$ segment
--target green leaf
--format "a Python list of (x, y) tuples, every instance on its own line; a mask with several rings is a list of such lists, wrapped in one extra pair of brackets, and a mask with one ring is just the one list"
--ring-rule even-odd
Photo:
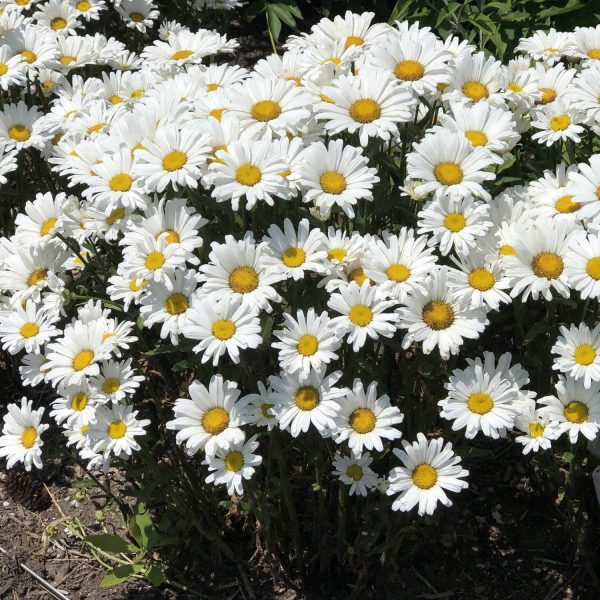
[(85, 542), (102, 551), (116, 554), (121, 553), (129, 554), (137, 552), (139, 549), (119, 536), (107, 534), (101, 534), (97, 535), (89, 535), (84, 538)]
[(245, 9), (244, 15), (249, 19), (252, 19), (262, 12), (266, 11), (266, 4), (265, 0), (257, 0), (257, 1), (249, 3)]
[(151, 565), (145, 574), (145, 575), (150, 582), (151, 582), (153, 586), (157, 587), (164, 583), (166, 579), (166, 575), (162, 569), (155, 565)]
[(540, 335), (550, 330), (551, 326), (544, 322), (537, 322), (528, 330), (523, 341), (523, 345), (525, 346), (529, 345), (532, 341)]
[(290, 6), (283, 4), (271, 4), (268, 6), (268, 10), (272, 11), (278, 18), (286, 24), (291, 27), (296, 27), (296, 22), (293, 15), (290, 10)]
[(538, 20), (559, 15), (561, 15), (576, 11), (585, 7), (585, 3), (577, 0), (569, 0), (566, 6), (556, 6), (547, 8), (541, 11), (537, 15)]
[(110, 588), (122, 583), (132, 576), (141, 572), (144, 570), (144, 566), (140, 564), (132, 564), (130, 565), (119, 565), (113, 569), (101, 580), (100, 585), (103, 588)]
[(281, 30), (281, 21), (273, 10), (269, 10), (269, 5), (266, 12), (268, 26), (272, 36), (275, 41), (277, 41), (279, 37)]

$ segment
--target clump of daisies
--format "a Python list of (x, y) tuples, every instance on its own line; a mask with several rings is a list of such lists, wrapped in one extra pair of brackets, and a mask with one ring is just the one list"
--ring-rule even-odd
[[(109, 474), (155, 461), (160, 471), (167, 465), (189, 486), (215, 486), (222, 495), (263, 499), (281, 493), (293, 524), (293, 490), (308, 486), (306, 471), (317, 469), (312, 489), (359, 497), (378, 496), (392, 510), (431, 514), (469, 486), (461, 454), (472, 438), (512, 438), (526, 455), (596, 440), (600, 426), (600, 327), (595, 323), (600, 295), (600, 154), (591, 153), (600, 129), (600, 32), (595, 28), (535, 33), (519, 41), (519, 55), (505, 64), (457, 38), (444, 39), (417, 23), (374, 23), (372, 12), (324, 18), (307, 33), (288, 38), (282, 55), (269, 55), (247, 70), (229, 60), (238, 43), (215, 31), (162, 20), (157, 5), (149, 0), (50, 2), (10, 2), (0, 17), (0, 89), (11, 97), (0, 108), (0, 190), (24, 199), (0, 244), (0, 342), (17, 366), (28, 396), (7, 406), (0, 444), (7, 467), (42, 468), (48, 428), (62, 433), (65, 447), (49, 449), (53, 459), (69, 448), (92, 470)], [(96, 26), (111, 15), (142, 42), (135, 50), (116, 38), (103, 36)], [(195, 10), (234, 8), (238, 2), (197, 2)], [(22, 189), (23, 179), (33, 179), (34, 188)], [(453, 431), (454, 446), (443, 437)]]

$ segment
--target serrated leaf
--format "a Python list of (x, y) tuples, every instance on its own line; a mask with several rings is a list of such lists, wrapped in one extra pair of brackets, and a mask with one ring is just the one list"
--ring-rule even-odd
[(90, 535), (83, 538), (85, 542), (102, 551), (117, 554), (121, 553), (128, 554), (136, 553), (139, 549), (119, 536), (107, 534), (100, 534), (96, 535)]

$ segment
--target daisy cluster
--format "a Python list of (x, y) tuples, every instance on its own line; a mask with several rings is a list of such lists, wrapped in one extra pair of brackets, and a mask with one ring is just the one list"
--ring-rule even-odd
[[(418, 23), (376, 24), (370, 12), (320, 20), (309, 33), (288, 38), (284, 53), (259, 60), (251, 71), (222, 60), (238, 45), (217, 32), (163, 21), (156, 40), (134, 54), (116, 39), (81, 33), (110, 10), (148, 38), (160, 12), (148, 0), (3, 2), (0, 17), (0, 85), (14, 99), (0, 108), (0, 185), (35, 163), (50, 188), (30, 198), (15, 219), (15, 233), (0, 243), (0, 343), (17, 358), (24, 386), (46, 386), (39, 409), (29, 400), (10, 405), (0, 442), (0, 457), (41, 468), (42, 418), (52, 388), (50, 414), (81, 458), (106, 473), (113, 458), (130, 458), (151, 426), (133, 397), (148, 394), (139, 338), (183, 349), (199, 377), (173, 405), (173, 419), (165, 423), (190, 456), (200, 453), (209, 472), (206, 480), (239, 495), (260, 464), (258, 432), (278, 428), (296, 438), (314, 432), (334, 445), (333, 473), (357, 495), (379, 490), (394, 497), (392, 509), (430, 514), (466, 486), (467, 473), (448, 441), (421, 432), (392, 450), (398, 464), (382, 478), (370, 466), (402, 436), (403, 413), (377, 382), (346, 378), (353, 353), (375, 363), (386, 346), (449, 358), (460, 353), (466, 340), (484, 339), (490, 316), (513, 303), (551, 301), (572, 296), (596, 303), (600, 294), (600, 154), (579, 165), (553, 164), (536, 180), (491, 194), (492, 184), (524, 141), (569, 149), (600, 132), (600, 27), (537, 33), (519, 43), (521, 55), (504, 65), (454, 36), (443, 40)], [(536, 400), (527, 372), (508, 354), (485, 352), (451, 374), (439, 414), (456, 432), (499, 438), (515, 431), (525, 453), (547, 448), (559, 437), (595, 439), (600, 423), (600, 329), (578, 323), (563, 326), (552, 350), (559, 375), (554, 394)], [(231, 381), (222, 374), (244, 363), (250, 376)], [(410, 146), (405, 136), (418, 125), (422, 130)], [(403, 206), (404, 220), (385, 216)]]

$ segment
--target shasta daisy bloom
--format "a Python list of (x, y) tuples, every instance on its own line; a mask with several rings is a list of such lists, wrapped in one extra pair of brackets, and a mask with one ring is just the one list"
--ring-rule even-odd
[(303, 376), (300, 371), (293, 374), (288, 372), (281, 372), (280, 377), (274, 376), (269, 376), (269, 383), (273, 390), (270, 397), (281, 430), (288, 430), (293, 437), (298, 437), (301, 432), (306, 433), (312, 424), (323, 437), (328, 436), (335, 427), (335, 418), (341, 409), (340, 405), (348, 392), (347, 388), (339, 388), (333, 387), (342, 376), (342, 371), (337, 371), (327, 375), (324, 367), (317, 371), (311, 370), (307, 376)]
[(0, 48), (0, 89), (7, 91), (12, 85), (22, 86), (26, 80), (26, 63), (21, 55), (17, 53), (8, 45), (2, 45)]
[(308, 219), (302, 219), (298, 224), (297, 232), (289, 218), (285, 218), (283, 230), (273, 223), (268, 229), (268, 235), (264, 240), (267, 244), (265, 249), (264, 264), (282, 279), (292, 278), (297, 281), (303, 278), (306, 270), (324, 274), (325, 270), (323, 263), (327, 253), (322, 249), (322, 233), (318, 228), (311, 229)]
[(270, 302), (280, 302), (281, 298), (272, 286), (281, 278), (265, 265), (265, 243), (256, 244), (251, 234), (247, 234), (243, 240), (236, 240), (233, 236), (227, 235), (223, 244), (215, 242), (211, 244), (212, 251), (209, 255), (209, 263), (201, 266), (198, 281), (202, 283), (202, 294), (218, 300), (230, 295), (233, 299), (242, 298), (243, 302), (256, 309), (271, 311)]
[(321, 102), (317, 107), (317, 118), (326, 121), (325, 126), (328, 132), (335, 134), (345, 131), (358, 134), (361, 146), (366, 146), (370, 138), (374, 137), (387, 141), (398, 135), (398, 123), (411, 121), (413, 115), (414, 99), (399, 83), (383, 70), (366, 68), (361, 70), (359, 76), (340, 76), (335, 82), (335, 86), (324, 87), (323, 95), (333, 102)]
[(442, 99), (446, 102), (475, 103), (486, 100), (495, 107), (504, 103), (501, 90), (501, 63), (491, 56), (487, 58), (483, 52), (473, 54), (464, 54), (456, 60), (455, 68), (448, 86), (444, 91)]
[(189, 63), (196, 64), (201, 63), (204, 57), (216, 54), (222, 46), (219, 34), (204, 30), (193, 33), (188, 30), (184, 29), (173, 33), (164, 41), (156, 40), (152, 46), (145, 47), (140, 57), (150, 63), (157, 63), (163, 65), (175, 65), (179, 67)]
[(22, 350), (29, 352), (40, 352), (43, 346), (60, 332), (54, 325), (56, 318), (48, 313), (45, 307), (36, 305), (33, 301), (27, 300), (24, 306), (19, 303), (15, 304), (10, 311), (0, 311), (0, 338), (3, 349), (12, 354), (16, 354)]
[(504, 291), (510, 289), (510, 280), (505, 274), (501, 261), (496, 257), (478, 249), (472, 251), (467, 255), (460, 258), (450, 257), (458, 268), (449, 271), (449, 285), (452, 289), (454, 295), (459, 301), (463, 301), (472, 306), (486, 305), (492, 310), (499, 310), (501, 305), (511, 302), (510, 296)]
[(395, 427), (403, 421), (403, 416), (398, 407), (391, 405), (388, 395), (377, 396), (377, 382), (372, 382), (365, 391), (363, 384), (359, 379), (355, 379), (352, 386), (341, 405), (341, 409), (335, 419), (336, 424), (335, 437), (336, 443), (340, 444), (347, 440), (348, 445), (354, 456), (360, 456), (364, 448), (371, 450), (383, 451), (382, 439), (392, 440), (401, 438), (401, 432)]
[(73, 200), (73, 196), (67, 197), (64, 193), (60, 193), (55, 196), (49, 191), (44, 194), (38, 193), (34, 201), (29, 201), (25, 204), (24, 211), (17, 215), (15, 221), (15, 240), (30, 246), (46, 243), (52, 238), (57, 231), (62, 233), (62, 224), (63, 218)]
[(600, 63), (596, 63), (593, 67), (585, 69), (577, 75), (573, 81), (570, 89), (565, 95), (570, 101), (573, 108), (579, 111), (583, 114), (585, 122), (593, 125), (600, 116)]
[(543, 413), (543, 409), (536, 409), (535, 401), (529, 401), (523, 411), (517, 417), (515, 421), (515, 428), (522, 433), (515, 438), (516, 442), (523, 445), (523, 454), (525, 455), (531, 452), (538, 452), (540, 449), (547, 450), (551, 447), (552, 441), (556, 440), (560, 435), (560, 431), (559, 424), (555, 421), (551, 421), (548, 415)]
[(126, 458), (132, 455), (134, 451), (140, 451), (141, 447), (135, 438), (146, 435), (145, 429), (152, 422), (148, 419), (137, 419), (138, 411), (131, 406), (120, 404), (100, 405), (96, 411), (96, 422), (90, 426), (89, 434), (93, 452), (102, 454), (105, 460), (112, 455), (118, 458)]
[(587, 61), (593, 61), (600, 60), (600, 27), (597, 26), (593, 27), (576, 27), (572, 35), (575, 48), (575, 55), (582, 58)]
[(471, 197), (440, 196), (428, 203), (418, 214), (418, 234), (431, 234), (428, 241), (428, 246), (438, 246), (442, 255), (448, 255), (453, 248), (460, 255), (466, 255), (474, 249), (492, 226), (488, 213), (488, 205), (483, 202), (477, 202)]
[(306, 92), (298, 88), (294, 82), (278, 79), (251, 78), (231, 88), (232, 104), (229, 109), (232, 114), (238, 117), (242, 130), (247, 130), (249, 135), (260, 137), (270, 134), (279, 137), (288, 133), (295, 134), (312, 114), (307, 108), (310, 104), (310, 97)]
[(342, 275), (346, 266), (356, 263), (361, 257), (363, 253), (363, 238), (357, 231), (353, 231), (349, 237), (344, 229), (336, 229), (330, 226), (327, 231), (327, 235), (321, 238), (323, 249), (327, 252), (327, 257), (324, 263), (329, 272)]
[(83, 17), (86, 21), (97, 20), (99, 19), (102, 11), (106, 10), (106, 5), (104, 0), (71, 0), (71, 3), (76, 10), (79, 16)]
[(512, 428), (520, 407), (514, 402), (518, 399), (517, 390), (512, 380), (504, 377), (504, 372), (487, 362), (471, 364), (464, 370), (456, 369), (444, 387), (448, 392), (448, 396), (437, 403), (442, 410), (440, 416), (452, 422), (452, 430), (457, 431), (465, 428), (465, 437), (472, 440), (480, 430), (485, 436), (495, 438), (506, 436), (506, 430)]
[(19, 462), (23, 463), (26, 471), (31, 471), (32, 465), (41, 470), (43, 465), (41, 460), (43, 443), (41, 436), (49, 427), (49, 425), (40, 423), (45, 410), (43, 406), (35, 410), (31, 409), (34, 402), (23, 396), (20, 407), (16, 403), (7, 405), (7, 414), (3, 416), (4, 423), (0, 440), (0, 457), (7, 457), (6, 467), (9, 469)]
[(561, 97), (569, 91), (571, 82), (576, 74), (576, 69), (567, 69), (561, 62), (550, 68), (547, 68), (543, 65), (538, 63), (535, 67), (536, 73), (539, 80), (539, 91), (542, 95), (540, 104), (545, 105), (554, 102), (557, 98)]
[(46, 125), (42, 118), (43, 114), (35, 106), (30, 108), (22, 100), (17, 104), (5, 104), (0, 111), (0, 142), (10, 149), (15, 148), (18, 152), (22, 149), (31, 147), (39, 149), (43, 149), (52, 137), (53, 133)]
[(277, 153), (272, 142), (265, 140), (259, 141), (236, 141), (230, 144), (226, 150), (217, 150), (216, 155), (218, 160), (212, 162), (209, 167), (210, 171), (210, 182), (214, 185), (212, 196), (219, 202), (231, 201), (233, 211), (238, 211), (240, 199), (246, 197), (246, 209), (252, 209), (260, 199), (273, 207), (275, 198), (286, 200), (289, 196), (289, 189), (285, 180), (281, 175), (287, 168), (283, 156)]
[(553, 369), (567, 374), (576, 381), (582, 379), (585, 388), (589, 388), (593, 382), (600, 382), (600, 324), (591, 329), (581, 322), (577, 327), (572, 323), (568, 329), (565, 325), (560, 327), (560, 334), (551, 350), (552, 353), (559, 355), (554, 359)]
[(185, 320), (181, 329), (181, 334), (186, 338), (201, 341), (191, 350), (196, 353), (202, 353), (202, 363), (207, 363), (211, 358), (213, 366), (217, 366), (221, 357), (227, 353), (233, 362), (238, 364), (240, 360), (240, 349), (253, 349), (262, 343), (261, 326), (256, 309), (243, 302), (242, 298), (233, 298), (229, 296), (224, 296), (219, 300), (208, 298), (202, 298), (187, 311)]
[(195, 188), (199, 185), (197, 181), (202, 175), (201, 167), (206, 163), (210, 149), (208, 136), (196, 128), (188, 127), (181, 129), (173, 122), (159, 127), (153, 140), (146, 139), (143, 144), (144, 148), (139, 150), (136, 154), (136, 162), (133, 169), (134, 173), (141, 179), (141, 183), (147, 192), (163, 192), (170, 184), (176, 192), (180, 186)]
[(578, 166), (578, 172), (573, 172), (569, 177), (569, 184), (567, 188), (567, 192), (572, 195), (572, 202), (580, 204), (580, 208), (577, 213), (577, 218), (592, 218), (600, 215), (600, 154), (594, 154), (590, 158), (588, 163), (580, 163)]
[(351, 496), (355, 494), (361, 496), (366, 496), (368, 492), (376, 487), (377, 483), (377, 475), (370, 467), (373, 461), (369, 452), (365, 452), (359, 457), (336, 454), (333, 460), (333, 474), (339, 478), (342, 483), (350, 487), (347, 493)]
[(382, 240), (373, 239), (366, 245), (363, 262), (365, 275), (372, 281), (376, 283), (383, 294), (390, 298), (402, 302), (409, 291), (422, 285), (425, 277), (436, 263), (436, 258), (433, 254), (433, 249), (427, 247), (427, 236), (416, 236), (413, 229), (403, 227), (397, 236), (384, 230)]
[(104, 338), (105, 332), (102, 322), (83, 323), (76, 320), (74, 323), (65, 327), (63, 336), (48, 344), (46, 354), (47, 362), (43, 368), (48, 371), (46, 376), (53, 386), (79, 384), (87, 377), (97, 375), (99, 371), (98, 362), (108, 358), (110, 343)]
[(247, 442), (241, 441), (233, 444), (227, 449), (218, 448), (214, 455), (207, 455), (202, 464), (207, 465), (210, 473), (204, 482), (227, 486), (227, 494), (232, 495), (236, 494), (239, 496), (243, 495), (243, 480), (251, 480), (256, 468), (262, 463), (262, 457), (253, 453), (257, 450), (259, 444), (254, 434)]
[(570, 296), (569, 283), (564, 266), (564, 259), (573, 237), (573, 225), (562, 220), (540, 218), (531, 226), (523, 230), (521, 236), (515, 240), (514, 247), (517, 255), (507, 255), (502, 258), (506, 274), (511, 280), (513, 287), (510, 295), (514, 298), (523, 293), (523, 301), (530, 296), (536, 301), (541, 294), (549, 302), (552, 298), (553, 292), (565, 297)]
[(98, 375), (90, 378), (89, 384), (92, 389), (94, 394), (94, 398), (104, 405), (109, 402), (118, 403), (123, 401), (129, 396), (133, 396), (142, 381), (146, 378), (140, 375), (135, 375), (135, 370), (131, 367), (132, 359), (130, 358), (124, 361), (107, 360), (100, 364), (100, 371)]
[(445, 491), (457, 493), (469, 486), (464, 479), (470, 473), (460, 466), (461, 458), (453, 453), (451, 443), (444, 444), (444, 440), (439, 438), (428, 441), (422, 433), (417, 433), (417, 440), (411, 444), (403, 440), (403, 450), (393, 449), (394, 453), (403, 464), (399, 467), (394, 467), (389, 474), (387, 494), (391, 496), (398, 494), (392, 505), (392, 510), (409, 511), (418, 504), (418, 515), (433, 514), (439, 501), (443, 506), (451, 506), (452, 502)]
[(261, 381), (257, 381), (258, 394), (248, 394), (240, 399), (240, 403), (243, 407), (246, 422), (250, 425), (255, 425), (259, 427), (266, 427), (270, 432), (277, 424), (277, 420), (273, 408), (274, 404), (271, 400), (272, 389), (266, 387)]
[(94, 63), (98, 58), (98, 50), (94, 44), (95, 39), (90, 36), (56, 36), (56, 40), (58, 47), (58, 55), (55, 61), (49, 63), (50, 68), (66, 73), (71, 70), (86, 65)]
[(272, 347), (280, 351), (278, 357), (280, 369), (292, 373), (299, 371), (305, 377), (312, 370), (318, 370), (323, 366), (338, 358), (336, 351), (341, 346), (341, 339), (337, 337), (326, 311), (317, 316), (314, 309), (310, 308), (305, 315), (302, 311), (298, 310), (296, 319), (287, 313), (283, 313), (285, 329), (273, 331), (273, 335), (281, 341), (271, 343)]
[(565, 257), (565, 273), (571, 287), (579, 292), (582, 299), (586, 299), (591, 298), (596, 299), (600, 297), (600, 235), (596, 234), (590, 234), (586, 236), (579, 232), (574, 239)]
[(140, 313), (144, 321), (144, 326), (149, 327), (158, 323), (162, 324), (160, 335), (162, 340), (169, 336), (172, 344), (177, 345), (187, 315), (193, 300), (197, 285), (196, 278), (196, 272), (192, 270), (183, 271), (178, 270), (169, 275), (165, 276), (164, 280), (150, 283), (141, 299)]
[(30, 353), (23, 356), (19, 371), (23, 385), (28, 386), (35, 387), (44, 381), (47, 373), (46, 366), (46, 357), (38, 353)]
[(559, 379), (555, 386), (556, 396), (551, 395), (538, 399), (539, 404), (544, 405), (540, 412), (551, 421), (558, 423), (559, 431), (561, 435), (568, 432), (569, 440), (572, 444), (576, 443), (580, 434), (590, 441), (596, 439), (600, 425), (600, 384), (594, 382), (589, 388), (585, 388), (581, 380), (577, 381), (569, 377), (564, 377), (559, 375)]
[(144, 293), (144, 288), (148, 285), (148, 281), (140, 278), (128, 276), (122, 272), (122, 263), (118, 266), (117, 275), (111, 276), (108, 280), (109, 286), (107, 286), (106, 291), (112, 301), (122, 301), (124, 306), (124, 310), (128, 312), (131, 303), (139, 304), (141, 297)]
[(532, 127), (541, 130), (532, 135), (532, 140), (536, 140), (541, 144), (545, 144), (549, 146), (559, 141), (571, 140), (576, 143), (580, 143), (581, 139), (579, 134), (583, 133), (584, 129), (580, 124), (584, 118), (580, 111), (561, 99), (559, 99), (537, 111), (534, 118), (531, 123)]
[(214, 455), (218, 448), (226, 450), (236, 444), (243, 443), (245, 436), (240, 426), (245, 424), (238, 400), (240, 393), (235, 382), (224, 380), (221, 375), (212, 375), (208, 389), (196, 379), (190, 384), (188, 392), (191, 399), (183, 398), (177, 399), (174, 406), (175, 419), (166, 423), (167, 428), (177, 431), (176, 440), (178, 444), (185, 443), (186, 449), (189, 456), (193, 456), (200, 450), (204, 450), (207, 455)]
[(7, 44), (14, 52), (20, 54), (26, 63), (26, 68), (34, 73), (37, 68), (45, 66), (56, 59), (58, 55), (57, 38), (52, 32), (47, 29), (30, 24), (24, 24), (24, 26), (9, 30), (2, 36), (3, 42)]
[(437, 346), (441, 356), (445, 361), (453, 354), (458, 354), (464, 338), (476, 340), (488, 324), (485, 307), (470, 307), (458, 299), (448, 284), (448, 269), (443, 267), (433, 271), (425, 281), (422, 287), (411, 291), (404, 301), (405, 306), (398, 308), (398, 328), (407, 330), (402, 343), (403, 348), (408, 349), (413, 342), (423, 342), (422, 352), (427, 355)]
[(126, 26), (144, 33), (146, 32), (147, 28), (152, 28), (156, 19), (160, 16), (160, 12), (156, 10), (156, 6), (153, 2), (145, 0), (122, 0), (119, 4), (114, 6), (116, 10), (121, 16)]
[(95, 420), (96, 407), (99, 402), (93, 397), (88, 383), (84, 380), (79, 385), (60, 386), (57, 391), (60, 397), (51, 404), (53, 409), (49, 415), (54, 418), (57, 424), (61, 425), (64, 421), (67, 425), (77, 422), (83, 425), (88, 425)]
[(522, 37), (519, 41), (516, 51), (526, 52), (531, 58), (537, 61), (543, 61), (549, 65), (553, 65), (564, 57), (570, 57), (574, 56), (575, 46), (572, 32), (560, 32), (551, 27), (548, 31), (540, 30), (535, 31), (530, 37)]
[(496, 161), (490, 152), (481, 147), (473, 147), (465, 136), (445, 130), (426, 135), (420, 143), (414, 143), (412, 152), (407, 155), (407, 172), (410, 178), (424, 182), (414, 189), (419, 196), (434, 192), (436, 197), (447, 195), (457, 198), (472, 196), (490, 200), (490, 195), (482, 186), (482, 182), (495, 179), (495, 174), (485, 170)]
[(576, 218), (576, 212), (581, 207), (580, 203), (573, 202), (573, 195), (568, 192), (571, 176), (578, 171), (577, 165), (568, 166), (564, 163), (559, 163), (554, 170), (545, 170), (542, 177), (529, 183), (527, 187), (529, 201), (531, 205), (529, 212), (535, 216), (560, 217), (571, 219)]
[(298, 168), (299, 184), (302, 192), (303, 202), (307, 203), (312, 202), (319, 210), (321, 215), (326, 215), (335, 206), (339, 206), (350, 218), (354, 218), (355, 214), (354, 208), (359, 200), (363, 199), (369, 201), (373, 200), (372, 189), (374, 184), (379, 183), (379, 178), (376, 174), (376, 169), (368, 167), (368, 160), (362, 153), (362, 149), (344, 145), (343, 140), (331, 140), (326, 147), (322, 142), (313, 142), (301, 155), (302, 159)]
[(69, 35), (76, 35), (76, 29), (81, 28), (81, 24), (77, 19), (77, 12), (69, 3), (62, 0), (49, 0), (48, 2), (38, 5), (40, 9), (33, 13), (32, 17), (36, 20), (37, 24), (50, 29), (60, 36)]
[(395, 334), (397, 317), (394, 312), (386, 312), (397, 303), (393, 300), (387, 300), (377, 286), (371, 286), (367, 281), (360, 285), (354, 281), (339, 288), (339, 293), (332, 294), (327, 306), (341, 315), (330, 320), (330, 327), (335, 329), (337, 334), (341, 336), (348, 334), (348, 343), (353, 345), (353, 351), (357, 352), (366, 342), (367, 336), (373, 339), (378, 339), (380, 335), (384, 337), (391, 337)]

